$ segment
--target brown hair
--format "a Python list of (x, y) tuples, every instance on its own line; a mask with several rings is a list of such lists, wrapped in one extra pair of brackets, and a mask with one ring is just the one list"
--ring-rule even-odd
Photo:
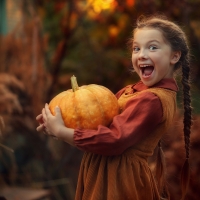
[[(179, 60), (175, 65), (174, 71), (180, 68), (182, 69), (182, 83), (183, 97), (184, 117), (183, 121), (184, 125), (184, 137), (185, 143), (186, 159), (182, 169), (181, 177), (182, 191), (182, 199), (186, 198), (185, 197), (189, 181), (189, 164), (188, 160), (189, 158), (190, 142), (190, 138), (192, 119), (191, 120), (192, 112), (191, 104), (190, 89), (189, 79), (190, 77), (190, 55), (189, 48), (186, 36), (182, 29), (176, 24), (168, 20), (167, 20), (165, 16), (156, 16), (146, 17), (142, 16), (138, 18), (136, 23), (136, 27), (134, 31), (145, 27), (150, 28), (154, 28), (160, 30), (163, 34), (164, 37), (170, 45), (173, 51), (181, 51), (181, 56)], [(164, 180), (158, 180), (158, 189), (166, 194), (162, 197), (168, 197), (166, 190), (163, 183), (165, 179), (160, 178)], [(157, 174), (160, 177), (164, 177), (158, 173), (163, 173), (162, 164), (157, 166)], [(158, 160), (162, 161), (162, 153), (158, 153)], [(161, 150), (160, 142), (159, 144), (159, 149)]]

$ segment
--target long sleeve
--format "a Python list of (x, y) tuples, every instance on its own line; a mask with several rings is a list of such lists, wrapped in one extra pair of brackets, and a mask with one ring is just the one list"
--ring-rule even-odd
[(157, 125), (162, 122), (162, 106), (159, 98), (154, 94), (150, 92), (145, 92), (140, 94), (133, 98), (128, 101), (124, 110), (122, 113), (114, 117), (112, 122), (109, 127), (99, 125), (97, 130), (75, 129), (74, 136), (74, 140), (75, 144), (79, 149), (103, 155), (118, 155), (122, 153), (128, 148), (139, 142), (150, 133), (154, 130)]

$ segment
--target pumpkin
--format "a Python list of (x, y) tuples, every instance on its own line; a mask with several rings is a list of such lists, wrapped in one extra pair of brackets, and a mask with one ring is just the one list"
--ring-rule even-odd
[(75, 76), (72, 76), (71, 79), (72, 89), (67, 90), (60, 93), (51, 100), (49, 104), (49, 107), (52, 114), (55, 115), (55, 106), (59, 106), (61, 110), (62, 117), (66, 126), (70, 128), (96, 129), (97, 129), (98, 125), (102, 125), (107, 126), (112, 122), (114, 116), (119, 113), (119, 107), (117, 99), (113, 93), (107, 88), (103, 86), (94, 84), (86, 85), (79, 87)]

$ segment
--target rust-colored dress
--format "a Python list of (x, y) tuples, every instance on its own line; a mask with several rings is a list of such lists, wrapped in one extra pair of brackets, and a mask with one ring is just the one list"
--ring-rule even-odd
[[(118, 147), (123, 150), (123, 152), (119, 151), (110, 153), (103, 152), (103, 156), (98, 152), (99, 146), (97, 145), (97, 154), (94, 147), (98, 142), (95, 136), (95, 133), (101, 134), (101, 127), (98, 131), (82, 130), (75, 130), (75, 135), (74, 139), (77, 146), (79, 148), (86, 151), (83, 157), (80, 169), (77, 187), (75, 200), (161, 200), (157, 189), (156, 182), (148, 165), (147, 161), (148, 157), (152, 155), (155, 148), (158, 142), (169, 126), (173, 119), (176, 108), (176, 90), (166, 86), (168, 82), (172, 81), (166, 80), (161, 85), (162, 87), (143, 88), (141, 91), (133, 91), (133, 86), (129, 86), (120, 92), (118, 101), (123, 114), (125, 109), (128, 109), (128, 104), (135, 98), (141, 98), (145, 99), (145, 96), (151, 95), (155, 96), (160, 101), (161, 111), (156, 111), (162, 113), (161, 118), (155, 127), (151, 130), (151, 124), (144, 130), (150, 130), (148, 131), (140, 137), (138, 132), (136, 136), (132, 133), (137, 139), (132, 142), (128, 139), (125, 143), (127, 143), (126, 148)], [(140, 124), (144, 123), (140, 119), (139, 109), (137, 110), (139, 119), (135, 118)], [(109, 144), (102, 142), (102, 146), (108, 149)], [(111, 127), (117, 135), (120, 128), (113, 129), (111, 124)], [(89, 139), (85, 136), (86, 132), (89, 134)], [(124, 144), (116, 142), (116, 149), (118, 144)], [(126, 133), (122, 130), (122, 133), (126, 135)], [(87, 144), (82, 144), (85, 140)], [(114, 119), (114, 123), (116, 123), (116, 119)], [(119, 140), (123, 140), (119, 136)], [(106, 138), (106, 135), (101, 137)], [(153, 118), (154, 116), (149, 115)]]

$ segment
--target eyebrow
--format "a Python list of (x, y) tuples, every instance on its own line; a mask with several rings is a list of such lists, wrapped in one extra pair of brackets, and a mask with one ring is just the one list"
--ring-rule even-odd
[[(156, 42), (157, 43), (161, 43), (157, 40), (151, 40), (147, 42), (149, 43)], [(137, 44), (139, 42), (134, 41), (134, 38), (133, 40), (133, 44)]]
[(147, 43), (155, 42), (160, 43), (158, 40), (151, 40)]

